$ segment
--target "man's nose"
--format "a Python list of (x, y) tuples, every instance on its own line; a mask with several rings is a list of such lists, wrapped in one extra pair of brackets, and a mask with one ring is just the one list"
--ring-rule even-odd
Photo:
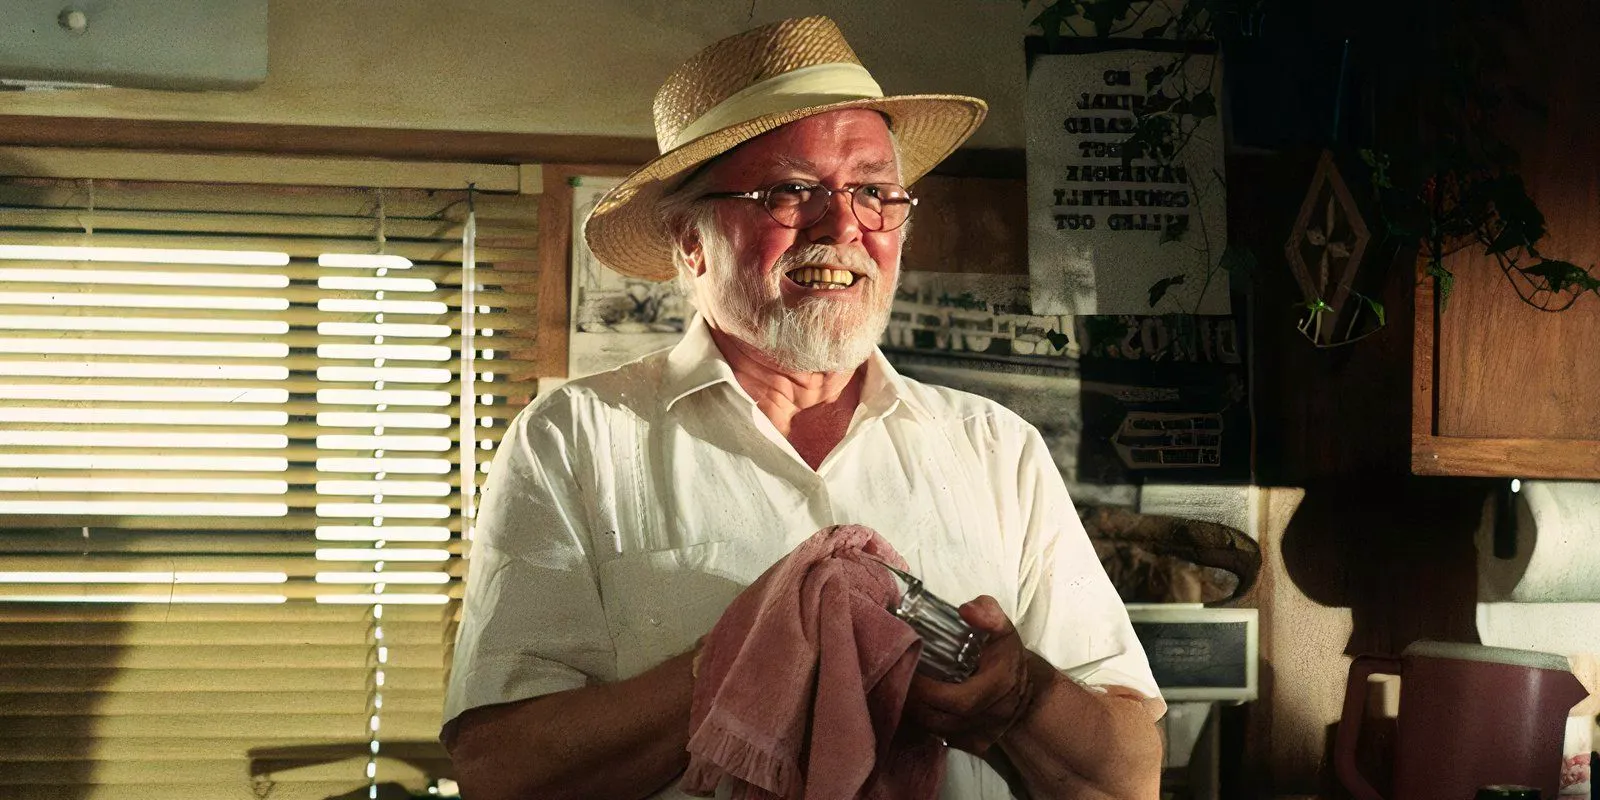
[(846, 191), (834, 191), (828, 199), (828, 205), (821, 219), (804, 230), (808, 239), (814, 243), (825, 244), (840, 244), (858, 241), (862, 233), (859, 222), (852, 208), (853, 195)]

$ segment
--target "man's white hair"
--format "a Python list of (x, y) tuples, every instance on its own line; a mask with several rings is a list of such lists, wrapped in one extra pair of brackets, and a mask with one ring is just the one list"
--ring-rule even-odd
[(694, 286), (694, 272), (683, 244), (686, 236), (692, 234), (703, 243), (709, 237), (722, 235), (715, 222), (715, 206), (699, 201), (711, 188), (710, 163), (704, 165), (686, 182), (670, 193), (663, 196), (657, 203), (658, 212), (669, 235), (672, 250), (671, 257), (676, 270), (674, 281), (677, 291), (697, 307)]

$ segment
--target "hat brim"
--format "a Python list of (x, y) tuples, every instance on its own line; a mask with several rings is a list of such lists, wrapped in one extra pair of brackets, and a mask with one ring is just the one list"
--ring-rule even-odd
[(584, 235), (590, 249), (600, 261), (621, 274), (656, 281), (672, 279), (675, 272), (670, 253), (671, 243), (656, 206), (663, 193), (688, 171), (760, 135), (788, 123), (826, 112), (860, 108), (879, 111), (888, 117), (900, 149), (903, 184), (913, 184), (975, 133), (988, 111), (982, 99), (956, 95), (905, 95), (862, 99), (797, 109), (758, 117), (702, 136), (659, 156), (628, 176), (600, 200), (584, 223)]

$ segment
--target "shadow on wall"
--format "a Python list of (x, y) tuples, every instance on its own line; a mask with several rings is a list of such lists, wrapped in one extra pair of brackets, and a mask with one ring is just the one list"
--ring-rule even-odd
[[(116, 738), (105, 733), (108, 699), (114, 696), (124, 648), (118, 645), (128, 624), (118, 621), (116, 607), (57, 604), (0, 602), (0, 797), (29, 793), (31, 787), (50, 786), (50, 797), (71, 800), (89, 797), (101, 765), (102, 747), (115, 746)], [(48, 535), (29, 531), (9, 531), (3, 551), (7, 558), (28, 556), (17, 549)], [(123, 720), (137, 722), (137, 716), (122, 716)]]
[[(358, 775), (369, 755), (369, 744), (365, 740), (336, 743), (262, 748), (254, 748), (249, 751), (249, 770), (252, 784), (261, 796), (270, 796), (274, 781), (273, 776), (290, 774), (299, 769), (331, 764), (342, 764), (349, 768), (341, 771)], [(448, 773), (449, 765), (437, 741), (385, 741), (382, 746), (378, 767), (378, 775), (405, 773), (412, 783), (430, 783)], [(418, 795), (403, 782), (394, 780), (379, 780), (376, 797), (380, 800), (406, 800)], [(370, 797), (370, 787), (362, 786), (341, 794), (329, 796), (326, 800), (356, 800)]]
[(1477, 592), (1475, 534), (1485, 521), (1485, 505), (1493, 490), (1493, 482), (1455, 478), (1409, 478), (1367, 485), (1332, 483), (1308, 486), (1303, 504), (1288, 526), (1282, 544), (1286, 572), (1300, 590), (1322, 605), (1351, 608), (1353, 629), (1345, 654), (1396, 653), (1418, 638), (1476, 642), (1475, 611)]
[[(385, 623), (392, 653), (435, 643), (420, 638), (436, 631), (444, 670), (434, 674), (428, 661), (406, 663), (415, 653), (390, 662), (388, 681), (380, 686), (377, 682), (377, 653), (368, 651), (364, 661), (366, 704), (360, 715), (334, 730), (341, 732), (366, 730), (367, 713), (384, 715), (380, 745), (374, 764), (371, 740), (364, 736), (304, 736), (294, 743), (269, 731), (257, 731), (254, 740), (278, 744), (250, 747), (247, 751), (249, 783), (255, 796), (267, 798), (283, 792), (304, 794), (315, 781), (325, 800), (353, 800), (371, 797), (387, 800), (427, 797), (440, 780), (455, 776), (446, 750), (436, 738), (419, 736), (419, 728), (433, 731), (443, 704), (443, 693), (459, 618), (459, 599), (437, 607), (398, 607), (413, 614), (390, 612), (380, 620), (368, 612), (366, 638), (370, 644), (376, 625)], [(371, 794), (373, 786), (362, 779), (370, 763), (376, 769), (376, 794)], [(380, 690), (384, 701), (375, 712), (374, 701)], [(307, 680), (307, 690), (316, 690)], [(418, 672), (426, 683), (418, 683)]]
[[(140, 635), (140, 606), (87, 603), (0, 602), (0, 797), (30, 796), (48, 786), (49, 797), (71, 800), (88, 797), (104, 763), (120, 751), (137, 753), (139, 742), (128, 742), (142, 719), (164, 713), (159, 695), (138, 692), (137, 681), (122, 670), (130, 638)], [(0, 560), (19, 571), (97, 571), (96, 550), (102, 539), (84, 540), (81, 530), (46, 518), (0, 514)], [(28, 173), (20, 159), (0, 158), (0, 232), (23, 224), (5, 209), (39, 204), (44, 187), (10, 177)], [(8, 594), (77, 594), (95, 591), (116, 592), (120, 587), (37, 584), (12, 588)]]
[[(1473, 537), (1486, 520), (1486, 503), (1493, 490), (1493, 481), (1414, 477), (1382, 482), (1329, 482), (1307, 487), (1304, 502), (1289, 524), (1281, 543), (1285, 573), (1299, 591), (1321, 606), (1350, 609), (1350, 632), (1342, 653), (1349, 656), (1367, 653), (1397, 654), (1416, 639), (1476, 642), (1477, 559)], [(1314, 726), (1323, 745), (1315, 775), (1278, 775), (1302, 790), (1314, 788), (1322, 797), (1348, 797), (1338, 784), (1331, 763), (1337, 719), (1318, 718), (1297, 720), (1279, 719), (1274, 728)], [(1370, 708), (1357, 751), (1366, 775), (1385, 776), (1389, 767), (1383, 756), (1393, 735), (1393, 721), (1380, 709)], [(1316, 669), (1317, 685), (1301, 687), (1299, 691), (1322, 698), (1319, 706), (1336, 712), (1345, 690), (1343, 663), (1338, 668)], [(1292, 652), (1309, 644), (1311, 640), (1274, 642), (1276, 652)], [(1384, 705), (1385, 692), (1371, 691), (1368, 705)], [(1324, 661), (1337, 656), (1331, 649), (1313, 656)]]

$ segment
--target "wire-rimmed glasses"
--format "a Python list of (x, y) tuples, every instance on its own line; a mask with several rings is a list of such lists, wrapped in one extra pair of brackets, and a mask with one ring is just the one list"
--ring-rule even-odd
[(825, 217), (835, 194), (842, 192), (850, 195), (852, 211), (863, 229), (873, 232), (892, 231), (904, 225), (917, 201), (904, 186), (892, 183), (868, 183), (832, 189), (821, 185), (785, 181), (764, 189), (745, 192), (712, 192), (701, 196), (707, 199), (746, 199), (761, 203), (774, 221), (787, 228), (804, 229), (816, 224)]

